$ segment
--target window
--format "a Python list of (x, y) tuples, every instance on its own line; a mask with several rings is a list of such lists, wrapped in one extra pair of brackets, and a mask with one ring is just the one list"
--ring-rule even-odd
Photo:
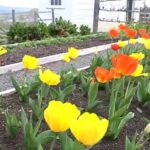
[(52, 6), (61, 6), (62, 4), (62, 0), (50, 0), (51, 7)]

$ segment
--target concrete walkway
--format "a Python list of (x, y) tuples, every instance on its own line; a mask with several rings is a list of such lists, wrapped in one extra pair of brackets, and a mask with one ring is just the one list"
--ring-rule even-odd
[[(71, 64), (76, 67), (79, 68), (85, 67), (90, 65), (91, 61), (94, 56), (94, 53), (92, 53), (90, 54), (78, 57), (77, 59), (72, 61), (68, 63), (59, 60), (59, 61), (48, 63), (44, 65), (42, 65), (44, 69), (48, 68), (54, 71), (59, 71), (64, 68), (65, 68)], [(0, 92), (11, 89), (12, 87), (13, 89), (13, 86), (10, 79), (10, 72), (5, 73), (7, 74), (1, 74), (0, 77)], [(29, 72), (26, 74), (25, 70), (19, 70), (21, 71), (17, 71), (13, 72), (14, 77), (16, 77), (17, 81), (20, 81), (21, 82), (25, 76), (25, 73), (29, 79), (32, 79), (35, 74), (36, 74), (38, 70), (27, 71)], [(103, 55), (105, 52), (106, 51), (103, 51), (99, 52), (99, 54)]]

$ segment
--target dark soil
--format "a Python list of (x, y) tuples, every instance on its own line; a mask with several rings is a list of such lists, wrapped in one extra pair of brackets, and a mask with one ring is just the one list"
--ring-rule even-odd
[(97, 38), (92, 38), (94, 39), (90, 39), (82, 42), (69, 43), (53, 45), (45, 46), (41, 46), (32, 48), (28, 48), (21, 50), (17, 49), (13, 52), (8, 53), (4, 55), (2, 56), (4, 57), (0, 57), (0, 66), (2, 66), (19, 62), (21, 62), (24, 55), (27, 54), (40, 58), (46, 56), (57, 54), (65, 52), (67, 52), (68, 47), (74, 47), (78, 49), (88, 48), (91, 47), (95, 46), (102, 45), (110, 43), (110, 40), (103, 40), (103, 41)]
[[(139, 106), (138, 102), (134, 101), (129, 110), (135, 113), (135, 117), (131, 120), (130, 120), (121, 133), (118, 139), (114, 141), (110, 139), (106, 138), (105, 138), (98, 144), (93, 147), (92, 150), (124, 150), (125, 148), (124, 144), (125, 142), (125, 137), (127, 136), (130, 138), (132, 138), (137, 130), (138, 134), (139, 133), (145, 128), (146, 124), (142, 117), (149, 118), (150, 120), (149, 111), (147, 107), (144, 108)], [(23, 150), (23, 137), (21, 133), (21, 132), (14, 138), (9, 137), (6, 133), (4, 125), (5, 123), (4, 116), (2, 113), (0, 116), (0, 150)], [(17, 113), (17, 115), (20, 109), (22, 105), (26, 111), (30, 113), (31, 112), (26, 102), (25, 103), (19, 102), (19, 99), (16, 93), (9, 96), (4, 98), (3, 99), (3, 103), (2, 101), (1, 105), (4, 109), (8, 108), (12, 111)], [(74, 93), (69, 97), (69, 101), (81, 107), (87, 106), (86, 105), (86, 101), (87, 103), (86, 97), (84, 97), (79, 89), (76, 89)], [(102, 102), (98, 109), (98, 112), (99, 116), (102, 116), (107, 118), (108, 102), (106, 99), (101, 99)], [(103, 98), (106, 92), (102, 91), (101, 91), (100, 94)], [(145, 150), (150, 150), (150, 146), (145, 146)], [(137, 108), (141, 108), (142, 112), (137, 111)], [(60, 146), (54, 149), (56, 150), (60, 150)], [(44, 125), (46, 129), (44, 130), (48, 129), (46, 125)], [(47, 150), (50, 148), (45, 148), (43, 149)], [(44, 121), (43, 124), (45, 124)]]

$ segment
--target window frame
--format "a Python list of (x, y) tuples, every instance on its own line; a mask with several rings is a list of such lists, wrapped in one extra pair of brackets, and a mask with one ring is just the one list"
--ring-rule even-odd
[[(51, 0), (49, 0), (50, 8), (64, 8), (63, 2), (65, 1), (61, 0), (61, 5), (51, 5)], [(54, 1), (55, 1), (56, 0), (54, 0)]]

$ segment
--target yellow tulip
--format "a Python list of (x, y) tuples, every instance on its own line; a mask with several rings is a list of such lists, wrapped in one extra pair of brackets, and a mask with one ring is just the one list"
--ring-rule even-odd
[(130, 56), (135, 59), (139, 60), (139, 61), (145, 58), (145, 53), (144, 55), (141, 51), (140, 53), (132, 53)]
[(124, 47), (127, 45), (125, 41), (123, 41), (119, 40), (118, 43), (119, 47), (123, 48)]
[(56, 73), (51, 71), (51, 70), (48, 69), (43, 72), (42, 71), (40, 68), (39, 73), (39, 77), (42, 82), (48, 85), (58, 85), (60, 82), (60, 77), (61, 79), (60, 75), (56, 74)]
[(68, 49), (68, 56), (72, 59), (76, 59), (78, 57), (79, 53), (78, 49), (71, 47), (69, 48)]
[(143, 44), (145, 40), (144, 38), (138, 38), (137, 41), (138, 43)]
[(144, 134), (147, 135), (149, 135), (150, 133), (150, 123), (148, 123), (144, 130)]
[(140, 64), (139, 63), (136, 69), (136, 70), (130, 75), (135, 77), (142, 76), (148, 76), (148, 73), (142, 73), (143, 71), (143, 66)]
[(78, 108), (74, 105), (70, 103), (66, 102), (67, 103), (62, 103), (61, 101), (57, 101), (54, 100), (50, 101), (48, 106), (44, 111), (44, 117), (47, 124), (52, 131), (57, 132), (63, 132), (69, 129), (71, 122), (72, 122), (77, 119), (80, 114), (80, 110), (78, 110)]
[(38, 68), (38, 58), (30, 56), (31, 55), (25, 55), (22, 60), (22, 62), (24, 66), (24, 68), (29, 69), (34, 69)]
[(66, 62), (70, 62), (70, 59), (68, 53), (67, 53), (63, 55), (63, 60)]
[(137, 39), (131, 39), (130, 38), (129, 43), (135, 45), (137, 41), (135, 40)]
[(7, 53), (7, 49), (1, 46), (0, 47), (0, 55), (2, 55), (6, 53)]
[(72, 133), (78, 141), (87, 146), (91, 146), (97, 143), (103, 138), (106, 133), (108, 126), (109, 123), (107, 119), (99, 119), (99, 118), (96, 114), (92, 113), (85, 112), (80, 116), (78, 120), (75, 121), (71, 124), (70, 129)]
[(150, 39), (145, 39), (144, 41), (144, 45), (146, 49), (150, 50)]

